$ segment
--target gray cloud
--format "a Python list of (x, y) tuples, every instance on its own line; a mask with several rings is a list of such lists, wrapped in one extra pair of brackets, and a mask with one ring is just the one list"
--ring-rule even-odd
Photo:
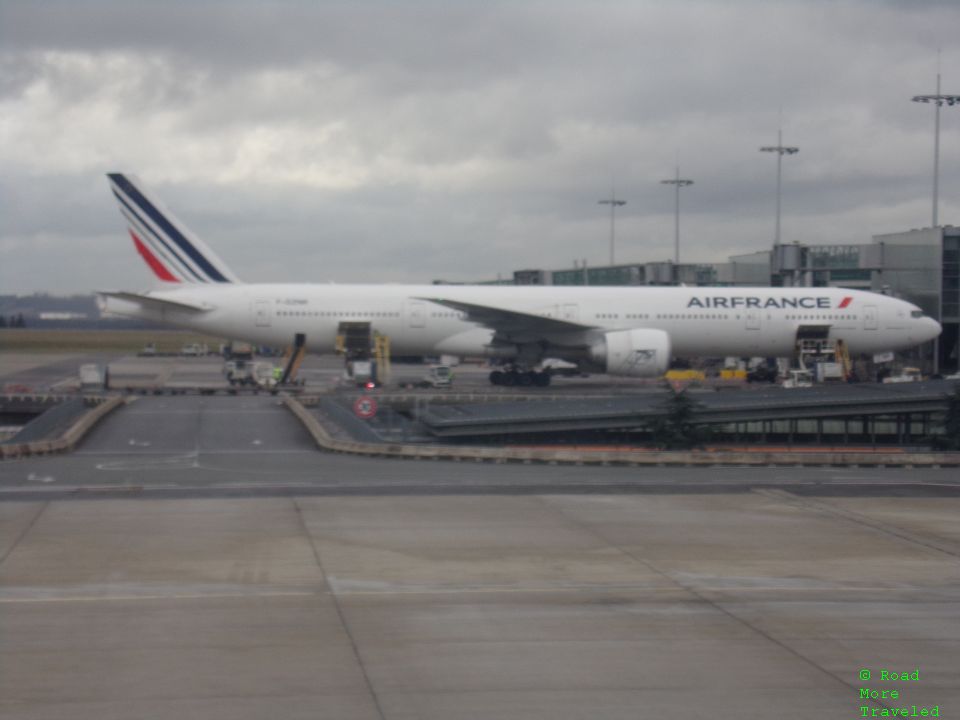
[[(606, 259), (607, 220), (596, 201), (615, 187), (628, 202), (617, 218), (621, 260), (661, 260), (672, 253), (673, 194), (658, 181), (673, 174), (676, 161), (697, 184), (683, 191), (685, 258), (711, 260), (769, 246), (772, 234), (774, 159), (757, 148), (774, 143), (782, 105), (785, 143), (800, 145), (801, 154), (784, 160), (784, 237), (809, 242), (867, 242), (870, 235), (929, 223), (932, 109), (909, 102), (910, 95), (933, 91), (937, 45), (943, 45), (944, 89), (960, 91), (959, 54), (947, 41), (960, 20), (960, 6), (945, 2), (576, 2), (479, 3), (421, 2), (127, 2), (100, 0), (37, 3), (0, 0), (0, 281), (3, 291), (72, 290), (151, 282), (128, 245), (102, 173), (118, 169), (138, 173), (246, 279), (418, 281), (491, 277), (519, 267), (557, 267), (586, 256), (594, 265)], [(941, 218), (960, 223), (960, 110), (943, 111)]]

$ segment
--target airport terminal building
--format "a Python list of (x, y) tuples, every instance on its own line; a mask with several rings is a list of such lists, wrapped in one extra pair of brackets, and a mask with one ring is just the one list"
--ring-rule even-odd
[(872, 289), (908, 299), (921, 307), (926, 313), (940, 322), (943, 327), (942, 335), (934, 344), (934, 367), (942, 372), (956, 372), (958, 368), (958, 339), (960, 335), (960, 241), (960, 228), (948, 226), (875, 236), (870, 248), (875, 257), (871, 258), (874, 265), (871, 269)]

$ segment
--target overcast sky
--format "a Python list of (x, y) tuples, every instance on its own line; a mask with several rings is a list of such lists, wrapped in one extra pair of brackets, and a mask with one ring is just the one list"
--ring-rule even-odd
[[(138, 174), (245, 281), (411, 282), (492, 278), (519, 268), (569, 268), (575, 259), (607, 263), (610, 215), (596, 202), (612, 192), (627, 201), (617, 218), (617, 261), (665, 261), (673, 253), (673, 189), (659, 182), (679, 172), (696, 183), (682, 192), (682, 261), (719, 261), (732, 254), (770, 248), (774, 230), (776, 157), (757, 148), (776, 143), (781, 106), (784, 144), (800, 146), (800, 154), (783, 159), (783, 240), (810, 243), (865, 243), (874, 234), (930, 225), (934, 110), (909, 98), (934, 91), (938, 46), (942, 51), (943, 92), (960, 93), (960, 1), (664, 0), (663, 2), (295, 1), (0, 0), (0, 293), (151, 287), (153, 278), (132, 247), (103, 175), (111, 170)], [(940, 222), (960, 224), (960, 106), (942, 112)]]

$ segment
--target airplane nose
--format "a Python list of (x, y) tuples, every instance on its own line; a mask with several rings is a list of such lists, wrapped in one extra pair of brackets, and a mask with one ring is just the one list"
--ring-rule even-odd
[(942, 331), (942, 327), (940, 323), (932, 318), (925, 318), (924, 334), (926, 339), (930, 340), (934, 339), (940, 335)]

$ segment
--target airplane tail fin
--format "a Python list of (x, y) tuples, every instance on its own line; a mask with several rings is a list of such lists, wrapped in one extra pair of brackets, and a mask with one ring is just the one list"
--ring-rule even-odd
[(162, 281), (170, 283), (239, 283), (240, 281), (217, 255), (166, 208), (143, 184), (136, 176), (119, 173), (109, 173), (108, 177), (112, 191), (119, 204), (120, 210), (128, 225), (128, 231), (138, 252), (156, 276)]

